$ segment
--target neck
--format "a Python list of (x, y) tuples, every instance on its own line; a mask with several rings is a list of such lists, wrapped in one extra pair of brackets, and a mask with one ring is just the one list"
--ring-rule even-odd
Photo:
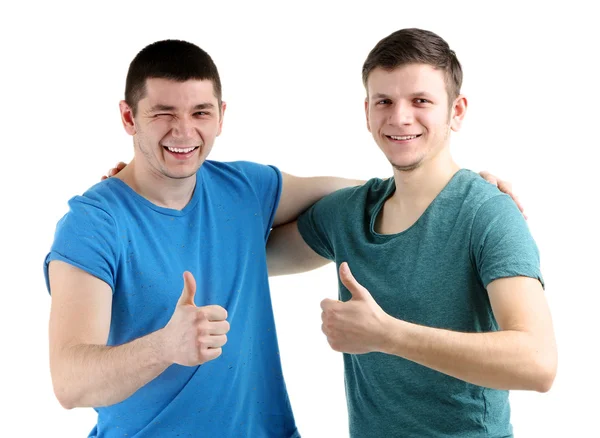
[(423, 163), (415, 169), (408, 171), (399, 170), (394, 168), (394, 175), (396, 190), (394, 195), (388, 200), (399, 207), (404, 211), (422, 210), (428, 206), (443, 189), (450, 180), (459, 169), (459, 166), (455, 163), (450, 155), (448, 147), (438, 154), (438, 155)]
[(191, 200), (196, 184), (196, 176), (195, 174), (187, 178), (176, 179), (165, 176), (153, 169), (146, 169), (141, 163), (137, 163), (135, 158), (121, 171), (115, 177), (120, 179), (133, 189), (138, 194), (154, 204), (161, 207), (179, 210), (183, 209)]

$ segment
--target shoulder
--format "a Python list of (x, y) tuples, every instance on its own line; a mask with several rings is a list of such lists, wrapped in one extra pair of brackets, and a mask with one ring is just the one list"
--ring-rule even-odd
[(233, 190), (243, 192), (247, 190), (251, 190), (258, 194), (265, 191), (269, 193), (273, 191), (277, 192), (282, 183), (282, 176), (280, 171), (275, 166), (246, 161), (222, 162), (206, 160), (199, 171), (204, 181), (217, 186), (221, 189)]
[(521, 216), (517, 206), (509, 195), (503, 193), (494, 185), (488, 182), (476, 173), (466, 169), (461, 169), (453, 178), (444, 192), (442, 198), (450, 201), (452, 205), (459, 210), (464, 220), (467, 216), (473, 218), (483, 216), (488, 217), (495, 216), (501, 213)]
[(68, 215), (79, 217), (83, 219), (92, 220), (95, 218), (101, 218), (114, 220), (114, 213), (118, 204), (120, 199), (125, 195), (119, 185), (123, 183), (115, 178), (110, 178), (94, 185), (81, 195), (74, 196), (68, 201), (69, 209)]
[(260, 176), (270, 176), (272, 177), (280, 173), (279, 169), (272, 165), (267, 165), (249, 161), (239, 161), (225, 162), (206, 160), (200, 170), (209, 175), (220, 176), (225, 176), (236, 179), (245, 179)]
[(394, 186), (394, 182), (393, 178), (383, 180), (379, 178), (372, 178), (360, 186), (356, 186), (344, 188), (325, 196), (319, 203), (332, 206), (356, 209), (361, 209), (375, 202), (382, 197), (386, 196)]
[(503, 194), (495, 185), (488, 182), (475, 172), (467, 169), (461, 169), (453, 178), (451, 189), (451, 194), (460, 196), (465, 202), (477, 208), (489, 200)]

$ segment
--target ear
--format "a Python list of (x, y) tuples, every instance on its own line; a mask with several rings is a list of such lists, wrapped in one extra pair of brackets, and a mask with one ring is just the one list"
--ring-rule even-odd
[(460, 129), (467, 110), (467, 98), (463, 95), (459, 95), (455, 100), (451, 109), (450, 128), (457, 133)]
[(132, 108), (123, 100), (119, 102), (119, 107), (121, 115), (121, 119), (124, 127), (126, 131), (129, 135), (135, 135), (136, 133), (135, 123)]
[(223, 120), (226, 108), (226, 102), (223, 101), (221, 105), (220, 118), (219, 123), (219, 127), (217, 132), (217, 136), (221, 135)]
[(365, 113), (367, 128), (370, 133), (371, 131), (369, 117), (369, 108), (368, 95), (365, 99), (364, 106), (365, 104)]

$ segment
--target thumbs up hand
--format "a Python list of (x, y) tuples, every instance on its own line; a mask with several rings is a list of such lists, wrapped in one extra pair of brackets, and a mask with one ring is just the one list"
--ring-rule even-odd
[(222, 348), (227, 341), (227, 333), (230, 327), (227, 319), (227, 312), (223, 307), (216, 305), (197, 307), (194, 302), (194, 298), (196, 290), (196, 283), (192, 273), (185, 271), (184, 276), (184, 286), (174, 312), (169, 322), (163, 329), (162, 347), (164, 348), (165, 357), (169, 362), (187, 366), (196, 366), (217, 358), (222, 354)]
[(322, 330), (333, 350), (347, 353), (360, 354), (376, 351), (382, 351), (386, 332), (386, 323), (391, 317), (385, 313), (375, 301), (368, 290), (356, 281), (349, 268), (348, 264), (345, 262), (340, 265), (339, 274), (341, 282), (350, 292), (352, 297), (349, 301), (343, 302), (335, 300), (326, 299), (321, 302), (322, 314)]

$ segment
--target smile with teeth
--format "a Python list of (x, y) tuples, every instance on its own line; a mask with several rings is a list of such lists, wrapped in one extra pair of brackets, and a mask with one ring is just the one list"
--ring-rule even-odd
[(417, 134), (419, 135), (408, 135), (400, 136), (388, 135), (387, 137), (393, 140), (401, 141), (405, 141), (410, 140), (417, 138), (421, 136), (421, 134)]
[(196, 147), (182, 148), (178, 148), (165, 146), (165, 148), (174, 153), (181, 153), (183, 154), (191, 152), (197, 148), (197, 145)]

